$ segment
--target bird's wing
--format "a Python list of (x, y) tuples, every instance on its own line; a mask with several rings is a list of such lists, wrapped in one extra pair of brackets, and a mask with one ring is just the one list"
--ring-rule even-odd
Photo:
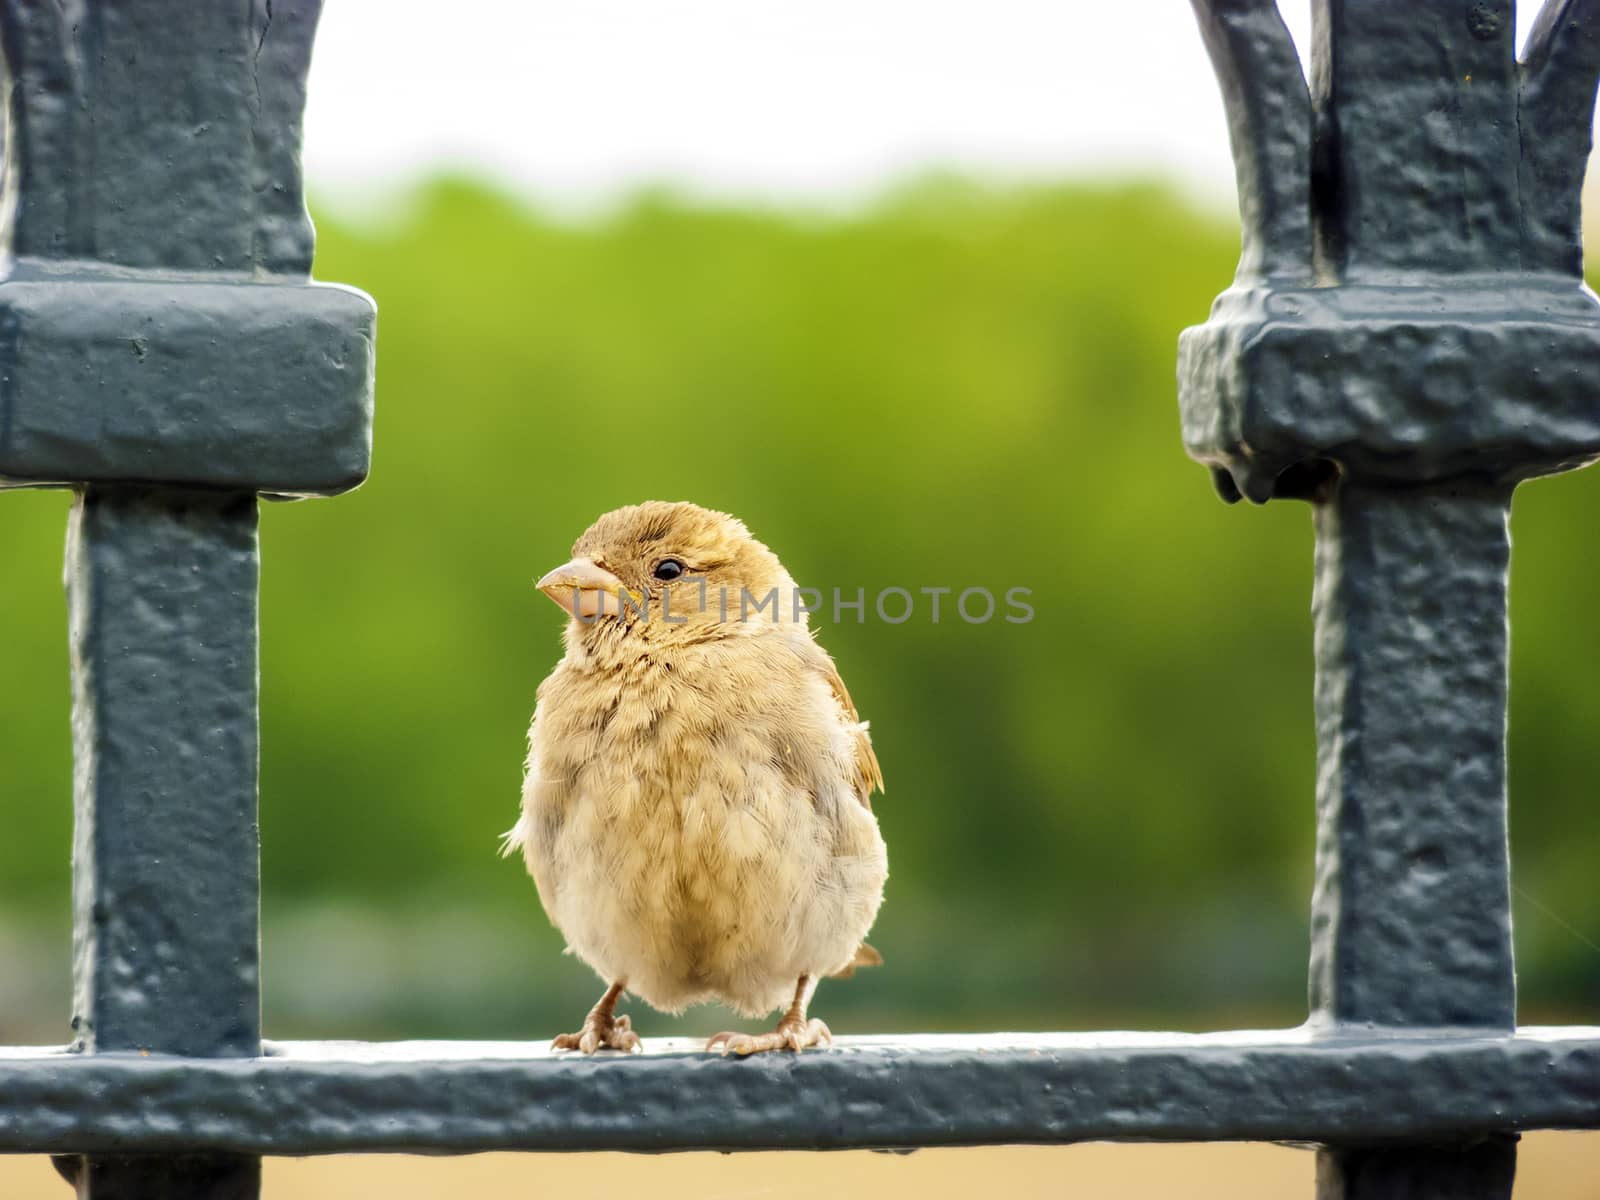
[(813, 642), (818, 667), (828, 682), (849, 723), (854, 726), (855, 738), (856, 795), (862, 804), (870, 810), (872, 791), (883, 792), (885, 788), (881, 768), (871, 744), (867, 723), (862, 721), (851, 697), (832, 659), (820, 646)]

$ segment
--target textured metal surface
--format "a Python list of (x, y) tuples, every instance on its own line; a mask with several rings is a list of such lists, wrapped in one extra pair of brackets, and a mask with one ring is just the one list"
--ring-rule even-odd
[[(370, 460), (374, 309), (360, 292), (309, 283), (314, 236), (303, 202), (299, 154), (304, 85), (319, 4), (314, 0), (0, 2), (0, 34), (8, 85), (4, 231), (9, 262), (0, 287), (0, 485), (76, 486), (67, 562), (74, 678), (75, 828), (75, 1018), (80, 1064), (118, 1052), (252, 1058), (260, 1053), (257, 783), (257, 494), (331, 494), (359, 484)], [(93, 1143), (64, 1143), (58, 1164), (84, 1198), (247, 1197), (259, 1194), (259, 1163), (180, 1141), (168, 1158), (93, 1157)]]
[(194, 1056), (259, 1053), (257, 757), (257, 501), (250, 495), (91, 488), (77, 500), (69, 527), (67, 564), (74, 673), (76, 984), (74, 1028), (87, 1049), (153, 1049)]
[(0, 485), (143, 481), (300, 494), (331, 494), (354, 487), (366, 477), (371, 445), (374, 314), (370, 300), (356, 291), (330, 286), (92, 279), (77, 275), (0, 281)]
[(1513, 269), (1520, 265), (1518, 84), (1513, 0), (1314, 0), (1311, 92), (1319, 120), (1315, 215), (1321, 256), (1339, 282), (1403, 283), (1415, 277)]
[(1348, 482), (1316, 507), (1315, 589), (1318, 834), (1312, 917), (1311, 1005), (1318, 1018), (1392, 1026), (1485, 1025), (1509, 1029), (1516, 1023), (1504, 777), (1507, 650), (1508, 491), (1378, 490)]
[[(1194, 0), (1228, 106), (1236, 160), (1271, 204), (1240, 195), (1245, 245), (1236, 286), (1218, 298), (1211, 320), (1181, 336), (1179, 376), (1185, 447), (1214, 470), (1226, 498), (1303, 496), (1308, 463), (1313, 479), (1330, 462), (1364, 478), (1403, 483), (1470, 475), (1505, 483), (1581, 465), (1600, 453), (1600, 303), (1582, 284), (1578, 210), (1600, 54), (1600, 4), (1553, 1), (1541, 13), (1524, 66), (1513, 58), (1513, 5), (1485, 0), (1319, 0), (1313, 7), (1311, 138), (1304, 162), (1280, 163), (1300, 153), (1305, 88), (1272, 0)], [(1305, 213), (1311, 234), (1302, 241), (1298, 220), (1277, 213)], [(1225, 20), (1233, 40), (1219, 48), (1214, 29)], [(1278, 247), (1263, 268), (1252, 246)]]
[(1261, 277), (1308, 278), (1311, 252), (1310, 209), (1305, 199), (1310, 190), (1312, 109), (1298, 58), (1274, 0), (1220, 0), (1193, 6), (1221, 83), (1235, 165), (1242, 232), (1240, 279)]
[(304, 275), (310, 270), (314, 237), (304, 205), (299, 153), (304, 87), (320, 0), (237, 0), (228, 4), (195, 4), (186, 0), (103, 0), (50, 3), (9, 0), (0, 7), (0, 39), (12, 85), (6, 163), (8, 191), (15, 189), (16, 206), (9, 228), (12, 253), (23, 258), (86, 260), (143, 268)]
[(1550, 0), (1539, 12), (1524, 48), (1518, 121), (1524, 151), (1519, 163), (1522, 240), (1521, 255), (1524, 269), (1579, 275), (1582, 269), (1581, 188), (1591, 146), (1596, 79), (1600, 76), (1600, 4), (1593, 0)]
[[(1315, 616), (1318, 828), (1310, 980), (1312, 1024), (1339, 1043), (1366, 1029), (1409, 1038), (1440, 1025), (1510, 1031), (1515, 1022), (1505, 781), (1508, 519), (1511, 490), (1520, 479), (1582, 466), (1600, 456), (1600, 304), (1582, 282), (1579, 203), (1600, 55), (1600, 4), (1550, 0), (1536, 22), (1525, 64), (1515, 60), (1513, 0), (1314, 0), (1310, 87), (1288, 66), (1295, 53), (1270, 1), (1192, 0), (1228, 106), (1245, 229), (1239, 273), (1204, 325), (1181, 335), (1178, 379), (1185, 444), (1227, 500), (1297, 498), (1313, 502), (1316, 536)], [(1388, 1197), (1509, 1197), (1515, 1164), (1512, 1109), (1501, 1123), (1459, 1124), (1456, 1134), (1490, 1135), (1480, 1145), (1420, 1145), (1376, 1151), (1348, 1131), (1324, 1130), (1317, 1189), (1324, 1200)], [(1310, 104), (1306, 159), (1271, 173), (1261, 164), (1299, 153)], [(1375, 1107), (1423, 1102), (1396, 1093), (1369, 1095)], [(1488, 1063), (1482, 1086), (1506, 1087), (1505, 1071)], [(1280, 214), (1307, 213), (1310, 236)]]
[(1365, 1145), (1431, 1139), (1464, 1144), (1504, 1130), (1600, 1125), (1600, 1028), (1524, 1030), (1514, 1038), (1444, 1030), (1402, 1039), (1351, 1035), (1329, 1040), (1306, 1030), (1217, 1034), (1025, 1034), (841, 1040), (834, 1050), (740, 1060), (704, 1054), (699, 1043), (647, 1041), (644, 1055), (556, 1056), (524, 1043), (270, 1044), (268, 1058), (191, 1060), (0, 1049), (0, 1151), (171, 1151), (185, 1148), (273, 1154), (316, 1154), (364, 1151), (798, 1149), (1063, 1142), (1095, 1139), (1348, 1141)]
[(1446, 280), (1403, 287), (1237, 287), (1219, 297), (1208, 324), (1184, 331), (1180, 346), (1181, 411), (1185, 446), (1195, 458), (1226, 471), (1232, 487), (1255, 502), (1296, 494), (1297, 467), (1331, 462), (1364, 479), (1402, 484), (1467, 477), (1508, 483), (1585, 464), (1600, 453), (1600, 302), (1577, 281), (1517, 275), (1497, 280)]

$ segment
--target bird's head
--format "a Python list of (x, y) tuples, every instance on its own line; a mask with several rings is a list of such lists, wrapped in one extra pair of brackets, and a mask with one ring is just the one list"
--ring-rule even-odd
[(658, 642), (705, 637), (727, 626), (805, 620), (805, 611), (797, 611), (795, 584), (775, 555), (732, 516), (685, 502), (652, 501), (611, 511), (601, 517), (574, 543), (571, 560), (541, 577), (536, 586), (567, 612), (575, 625), (609, 635), (637, 633)]

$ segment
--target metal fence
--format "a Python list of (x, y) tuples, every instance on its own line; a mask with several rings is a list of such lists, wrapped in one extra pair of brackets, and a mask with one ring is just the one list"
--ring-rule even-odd
[(1600, 456), (1600, 303), (1582, 287), (1579, 204), (1600, 55), (1600, 0), (1549, 0), (1519, 64), (1511, 0), (1317, 0), (1310, 88), (1272, 0), (1193, 0), (1227, 103), (1245, 232), (1239, 273), (1206, 324), (1182, 335), (1180, 369), (1184, 438), (1226, 499), (1309, 499), (1316, 523), (1317, 856), (1309, 1022), (1298, 1030), (1212, 1034), (997, 1035), (845, 1039), (833, 1051), (729, 1061), (668, 1041), (642, 1057), (559, 1058), (526, 1043), (263, 1043), (258, 1003), (257, 496), (334, 495), (364, 478), (370, 450), (374, 309), (361, 293), (308, 281), (313, 241), (300, 190), (299, 127), (317, 0), (2, 0), (0, 23), (9, 96), (3, 213), (13, 259), (0, 291), (0, 475), (10, 486), (74, 486), (68, 557), (76, 770), (74, 1046), (0, 1049), (0, 1151), (53, 1153), (82, 1196), (255, 1196), (261, 1155), (385, 1151), (904, 1147), (1093, 1139), (1270, 1140), (1317, 1144), (1322, 1197), (1509, 1196), (1518, 1130), (1600, 1127), (1600, 1028), (1516, 1028), (1505, 803), (1506, 601), (1509, 496), (1517, 481)]

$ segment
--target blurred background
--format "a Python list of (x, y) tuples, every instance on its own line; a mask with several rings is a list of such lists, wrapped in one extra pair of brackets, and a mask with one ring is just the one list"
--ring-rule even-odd
[[(877, 807), (892, 857), (888, 897), (873, 938), (888, 966), (823, 986), (816, 1006), (837, 1032), (1293, 1025), (1303, 1018), (1313, 835), (1309, 511), (1300, 504), (1226, 508), (1178, 444), (1175, 339), (1230, 281), (1239, 248), (1225, 122), (1187, 4), (1000, 0), (988, 4), (589, 0), (579, 6), (455, 0), (446, 18), (397, 0), (328, 0), (313, 73), (306, 150), (321, 277), (366, 289), (380, 305), (377, 444), (371, 482), (340, 500), (267, 505), (262, 526), (262, 792), (266, 1026), (270, 1037), (546, 1038), (578, 1021), (599, 986), (548, 926), (520, 863), (496, 858), (498, 835), (513, 823), (535, 686), (560, 656), (561, 614), (530, 587), (599, 512), (644, 498), (689, 499), (737, 513), (812, 588), (1031, 587), (1032, 622), (814, 617), (872, 729), (889, 787)], [(1594, 1023), (1600, 1006), (1600, 812), (1593, 803), (1600, 696), (1582, 666), (1600, 654), (1600, 577), (1589, 558), (1600, 472), (1519, 490), (1514, 525), (1511, 781), (1522, 1021)], [(0, 496), (0, 803), (0, 1043), (69, 1040), (70, 739), (61, 552), (69, 495), (22, 491)], [(720, 1029), (724, 1012), (669, 1018), (634, 1010), (646, 1035)], [(1303, 48), (1307, 5), (1284, 5)]]

